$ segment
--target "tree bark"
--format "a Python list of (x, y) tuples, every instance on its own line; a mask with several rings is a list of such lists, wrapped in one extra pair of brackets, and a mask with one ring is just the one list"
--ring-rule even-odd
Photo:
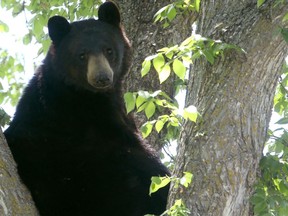
[[(177, 44), (186, 38), (191, 35), (191, 26), (197, 14), (189, 15), (189, 14), (178, 16), (171, 24), (168, 28), (163, 28), (162, 23), (155, 23), (153, 18), (156, 12), (173, 1), (169, 0), (150, 1), (132, 0), (116, 0), (120, 8), (124, 26), (132, 45), (134, 51), (133, 56), (133, 61), (132, 66), (124, 84), (124, 90), (131, 92), (141, 90), (151, 91), (162, 90), (172, 97), (174, 96), (174, 77), (173, 75), (160, 86), (160, 84), (157, 73), (153, 70), (146, 76), (142, 78), (140, 72), (142, 63), (147, 56), (155, 54), (158, 49), (171, 45)], [(147, 139), (150, 144), (157, 150), (160, 150), (163, 146), (164, 142), (163, 137), (154, 131)], [(135, 113), (137, 121), (137, 125), (140, 129), (141, 125), (147, 121), (147, 119), (143, 114)], [(184, 27), (179, 29), (179, 22)]]
[(6, 216), (21, 215), (28, 215), (34, 216), (38, 215), (37, 211), (35, 207), (29, 192), (25, 186), (21, 182), (18, 176), (15, 163), (12, 156), (3, 134), (0, 128), (0, 183), (1, 181), (0, 190), (0, 215)]
[(287, 45), (277, 31), (277, 25), (281, 24), (282, 15), (288, 10), (287, 5), (283, 6), (273, 7), (271, 1), (267, 1), (261, 8), (256, 8), (256, 1), (237, 1), (233, 0), (217, 1), (202, 0), (200, 18), (198, 25), (198, 33), (203, 36), (221, 40), (227, 43), (234, 44), (244, 49), (246, 53), (231, 51), (226, 52), (223, 58), (218, 59), (213, 65), (202, 59), (195, 63), (190, 74), (188, 91), (185, 104), (196, 106), (202, 115), (197, 124), (187, 122), (181, 135), (175, 167), (174, 175), (181, 176), (183, 171), (193, 172), (194, 178), (191, 186), (187, 189), (179, 188), (173, 188), (170, 195), (169, 202), (170, 207), (176, 199), (182, 199), (193, 215), (217, 216), (222, 215), (240, 216), (253, 215), (249, 201), (257, 175), (259, 161), (262, 154), (272, 110), (274, 93), (284, 60), (287, 55)]

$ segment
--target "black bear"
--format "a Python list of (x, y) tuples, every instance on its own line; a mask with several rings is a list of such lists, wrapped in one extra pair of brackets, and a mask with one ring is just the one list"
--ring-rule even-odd
[(164, 166), (156, 155), (143, 141), (140, 137), (132, 117), (126, 115), (121, 88), (121, 83), (131, 63), (131, 48), (120, 23), (120, 15), (115, 3), (107, 2), (100, 6), (98, 13), (98, 20), (91, 19), (69, 23), (64, 17), (56, 16), (49, 19), (48, 25), (49, 35), (52, 41), (48, 54), (24, 91), (17, 107), (15, 115), (9, 127), (4, 133), (18, 167), (18, 171), (21, 178), (30, 191), (40, 214), (44, 216), (95, 216), (141, 216), (147, 214), (161, 214), (165, 209), (167, 200), (168, 186), (149, 196), (149, 187), (152, 176), (162, 176), (169, 175), (168, 169)]

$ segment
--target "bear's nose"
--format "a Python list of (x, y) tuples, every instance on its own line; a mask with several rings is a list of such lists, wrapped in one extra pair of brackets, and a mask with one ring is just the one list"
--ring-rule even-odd
[(97, 87), (106, 87), (112, 84), (112, 80), (111, 79), (108, 75), (104, 73), (100, 73), (95, 79)]

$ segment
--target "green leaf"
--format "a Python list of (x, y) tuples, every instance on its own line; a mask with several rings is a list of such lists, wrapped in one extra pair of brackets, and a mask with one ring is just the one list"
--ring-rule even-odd
[(157, 121), (155, 125), (155, 128), (158, 133), (162, 130), (164, 126), (168, 119), (166, 118), (162, 118), (158, 120)]
[(193, 36), (191, 36), (187, 38), (181, 43), (180, 47), (186, 46), (194, 43), (195, 41)]
[(266, 198), (265, 194), (261, 193), (257, 193), (257, 192), (252, 196), (251, 201), (253, 205), (255, 205), (260, 202), (265, 202)]
[(169, 77), (171, 72), (170, 65), (166, 64), (158, 74), (160, 83), (161, 84)]
[(282, 20), (282, 22), (284, 22), (288, 20), (288, 13), (286, 13)]
[(151, 182), (149, 191), (149, 195), (150, 195), (155, 192), (159, 190), (159, 189), (164, 187), (168, 185), (171, 181), (170, 177), (166, 176), (164, 177), (160, 177), (154, 176), (151, 178)]
[(287, 202), (285, 207), (284, 205), (279, 208), (279, 216), (283, 216), (287, 215), (288, 209)]
[(194, 122), (198, 121), (197, 120), (198, 114), (197, 109), (196, 107), (191, 105), (191, 106), (188, 107), (184, 109), (183, 117), (186, 119), (188, 119)]
[(17, 63), (19, 64), (15, 65), (15, 69), (14, 67), (15, 72), (23, 72), (24, 71), (24, 67), (21, 63)]
[(141, 126), (141, 131), (143, 138), (145, 138), (149, 136), (152, 131), (154, 123), (156, 122), (154, 121), (149, 121), (147, 122)]
[(282, 28), (281, 31), (281, 33), (283, 37), (287, 44), (288, 42), (288, 29), (286, 28)]
[(282, 194), (285, 194), (283, 195), (288, 196), (288, 188), (287, 184), (284, 183), (284, 181), (281, 181), (279, 185), (279, 188)]
[(168, 59), (172, 59), (173, 55), (174, 57), (174, 52), (172, 51), (165, 53), (165, 55)]
[(33, 32), (36, 38), (36, 39), (40, 39), (40, 35), (41, 35), (43, 29), (43, 25), (41, 25), (40, 18), (42, 16), (36, 16), (34, 20), (33, 21)]
[(184, 172), (184, 176), (180, 179), (180, 184), (186, 187), (186, 188), (191, 184), (192, 180), (193, 174), (189, 172)]
[(165, 60), (162, 54), (157, 54), (157, 57), (153, 59), (153, 65), (156, 71), (159, 73), (161, 72), (163, 65), (164, 67), (165, 61)]
[(134, 111), (135, 106), (136, 98), (134, 94), (130, 92), (128, 92), (124, 94), (124, 99), (127, 113), (130, 113), (133, 109)]
[(185, 78), (186, 72), (186, 68), (182, 62), (180, 60), (176, 59), (173, 62), (173, 70), (178, 77), (182, 80), (186, 79)]
[(169, 124), (167, 125), (171, 126), (170, 125), (174, 127), (179, 127), (180, 125), (179, 119), (177, 119), (177, 118), (172, 116), (172, 117), (169, 118)]
[(30, 44), (32, 39), (32, 35), (29, 33), (24, 36), (22, 41), (24, 45), (26, 45)]
[(267, 0), (257, 0), (257, 6), (258, 8)]
[(167, 16), (167, 17), (170, 22), (176, 17), (177, 13), (177, 12), (174, 6), (172, 4), (168, 11)]
[(284, 117), (282, 118), (275, 123), (276, 124), (288, 124), (288, 118)]
[(151, 65), (151, 61), (145, 60), (144, 61), (142, 64), (141, 75), (143, 78), (147, 73), (148, 75), (149, 70), (150, 72)]
[(0, 125), (4, 127), (5, 125), (9, 123), (10, 119), (10, 117), (5, 111), (5, 110), (0, 107)]
[(143, 103), (141, 103), (143, 104), (139, 106), (137, 110), (138, 113), (144, 110), (146, 107), (148, 103), (147, 100)]
[(145, 98), (139, 95), (136, 100), (136, 104), (137, 110), (142, 104), (143, 106), (143, 103), (147, 101), (147, 98)]
[(1, 21), (0, 22), (0, 32), (8, 32), (9, 30), (9, 26), (5, 23)]
[(168, 5), (164, 7), (157, 11), (155, 15), (154, 16), (154, 22), (155, 22), (163, 20), (163, 15), (162, 15), (165, 10), (168, 10), (166, 9), (170, 6)]
[(201, 11), (200, 10), (200, 0), (195, 0), (194, 5), (197, 12)]
[(254, 212), (258, 214), (260, 213), (267, 208), (267, 206), (266, 202), (259, 202), (261, 203), (257, 203), (254, 207)]
[(154, 102), (151, 100), (148, 102), (147, 103), (145, 110), (145, 114), (148, 119), (154, 115), (156, 107), (155, 106)]
[(207, 60), (212, 64), (214, 63), (214, 57), (211, 51), (207, 50), (203, 50), (203, 53)]
[(154, 17), (154, 23), (158, 22), (159, 20), (160, 22), (161, 16), (160, 12), (159, 14), (155, 14)]

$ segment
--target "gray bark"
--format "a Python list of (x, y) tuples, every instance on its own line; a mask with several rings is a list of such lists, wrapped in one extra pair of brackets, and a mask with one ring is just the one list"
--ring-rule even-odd
[(1, 129), (0, 130), (0, 215), (7, 216), (11, 216), (18, 215), (16, 216), (25, 215), (34, 216), (38, 215), (31, 197), (29, 192), (25, 186), (21, 182), (18, 176), (15, 162), (14, 161)]
[(274, 93), (284, 60), (287, 55), (287, 46), (280, 34), (277, 34), (277, 25), (281, 24), (282, 15), (288, 10), (287, 5), (274, 8), (269, 0), (261, 9), (256, 7), (256, 1), (237, 1), (233, 0), (217, 1), (202, 0), (200, 19), (198, 25), (198, 31), (201, 35), (236, 45), (244, 49), (246, 53), (241, 54), (234, 51), (226, 52), (224, 58), (220, 58), (213, 66), (205, 60), (198, 60), (193, 66), (190, 76), (186, 103), (195, 105), (201, 113), (201, 120), (196, 124), (186, 123), (182, 132), (174, 174), (181, 177), (183, 171), (191, 171), (194, 175), (192, 186), (187, 189), (178, 188), (171, 191), (169, 203), (171, 206), (175, 199), (181, 198), (190, 210), (192, 215), (218, 216), (223, 215), (240, 216), (253, 215), (249, 201), (253, 190), (253, 186), (256, 181), (259, 161), (262, 155), (263, 147), (265, 142), (272, 109)]

